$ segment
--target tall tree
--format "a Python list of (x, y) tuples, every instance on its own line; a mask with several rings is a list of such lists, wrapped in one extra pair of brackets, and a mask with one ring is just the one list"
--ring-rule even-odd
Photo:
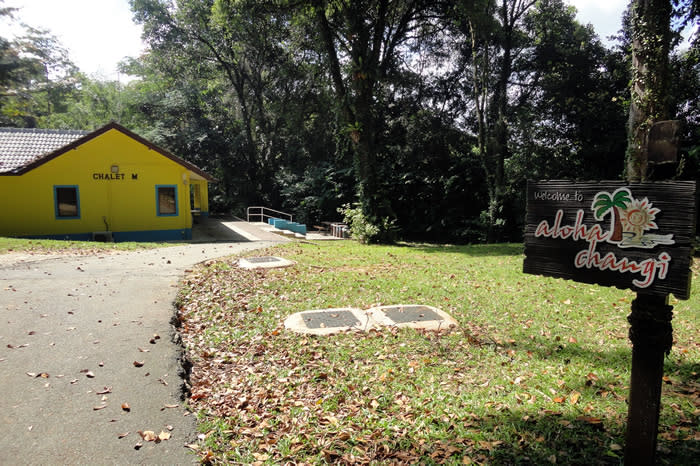
[(504, 201), (506, 190), (505, 161), (511, 156), (511, 117), (518, 100), (522, 100), (524, 86), (517, 90), (512, 83), (522, 83), (523, 79), (515, 78), (520, 70), (516, 63), (529, 45), (524, 34), (523, 23), (528, 12), (535, 4), (536, 0), (467, 0), (458, 3), (454, 10), (455, 25), (464, 38), (465, 44), (461, 51), (465, 56), (464, 61), (471, 71), (469, 79), (478, 140), (478, 150), (485, 177), (489, 200), (486, 212), (487, 240), (491, 242), (500, 240), (502, 228), (505, 222)]
[(229, 107), (227, 127), (241, 126), (243, 138), (239, 140), (239, 157), (246, 160), (240, 166), (246, 174), (244, 186), (238, 191), (250, 204), (262, 201), (263, 187), (271, 183), (274, 165), (273, 130), (271, 118), (266, 109), (267, 102), (266, 90), (272, 87), (278, 75), (274, 70), (284, 58), (280, 48), (286, 36), (284, 21), (271, 15), (267, 2), (222, 0), (197, 1), (193, 0), (130, 0), (137, 21), (144, 25), (144, 33), (158, 66), (172, 75), (187, 69), (188, 73), (210, 78), (210, 90), (219, 86), (225, 99), (233, 99), (234, 106)]
[(345, 127), (345, 131), (352, 141), (355, 172), (358, 184), (358, 191), (362, 212), (369, 223), (377, 226), (378, 235), (370, 240), (385, 241), (390, 239), (389, 223), (394, 216), (390, 201), (383, 191), (379, 170), (383, 149), (379, 138), (383, 129), (382, 110), (378, 96), (380, 88), (387, 84), (387, 80), (400, 66), (410, 43), (431, 32), (431, 18), (435, 2), (423, 0), (369, 0), (345, 1), (311, 0), (314, 18), (317, 25), (336, 99), (336, 103)]
[(290, 201), (290, 192), (300, 196), (317, 183), (298, 182), (305, 173), (323, 173), (306, 167), (311, 164), (321, 165), (332, 159), (336, 151), (335, 142), (328, 128), (335, 124), (326, 86), (319, 74), (318, 55), (310, 44), (312, 33), (296, 21), (280, 1), (234, 0), (132, 0), (131, 4), (137, 20), (143, 24), (150, 51), (140, 62), (130, 67), (142, 76), (142, 88), (148, 87), (155, 98), (146, 98), (143, 108), (152, 115), (149, 120), (160, 123), (158, 131), (169, 145), (191, 155), (202, 166), (217, 174), (221, 182), (216, 185), (214, 204), (224, 210), (233, 210), (240, 216), (250, 204), (299, 207)]
[(652, 125), (656, 122), (668, 119), (669, 55), (671, 40), (671, 30), (670, 25), (672, 10), (671, 2), (667, 0), (636, 0), (631, 4), (632, 66), (631, 99), (630, 103), (628, 128), (627, 179), (631, 181), (645, 181), (648, 175), (648, 140)]
[[(60, 43), (57, 38), (46, 31), (23, 25), (23, 34), (11, 40), (0, 36), (0, 126), (36, 127), (39, 119), (56, 111), (62, 111), (65, 98), (76, 90), (77, 78), (77, 69), (70, 59), (67, 51)], [(9, 8), (0, 8), (0, 20), (12, 22), (14, 9)]]

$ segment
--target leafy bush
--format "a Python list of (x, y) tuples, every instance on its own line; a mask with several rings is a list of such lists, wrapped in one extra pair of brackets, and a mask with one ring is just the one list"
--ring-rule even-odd
[(346, 204), (337, 210), (342, 214), (344, 219), (343, 221), (348, 224), (351, 237), (363, 244), (380, 243), (391, 243), (395, 238), (397, 229), (395, 224), (395, 220), (387, 218), (380, 219), (378, 224), (371, 221), (364, 215), (360, 205), (356, 203), (352, 205)]

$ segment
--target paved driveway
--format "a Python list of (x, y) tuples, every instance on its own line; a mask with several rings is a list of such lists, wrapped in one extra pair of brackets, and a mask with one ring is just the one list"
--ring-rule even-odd
[[(160, 249), (89, 256), (37, 256), (0, 255), (0, 464), (88, 464), (145, 463), (176, 464), (196, 462), (197, 458), (184, 446), (196, 439), (195, 420), (181, 405), (180, 347), (171, 340), (175, 334), (170, 324), (178, 282), (186, 268), (204, 260), (271, 245), (271, 241), (239, 243), (197, 244)], [(167, 432), (172, 437), (159, 443), (143, 441), (137, 431)], [(122, 409), (122, 403), (128, 403), (129, 410)]]

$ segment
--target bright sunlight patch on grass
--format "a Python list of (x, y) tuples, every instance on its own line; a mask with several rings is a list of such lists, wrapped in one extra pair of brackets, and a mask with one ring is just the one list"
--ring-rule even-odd
[(95, 252), (115, 250), (125, 250), (148, 249), (175, 245), (172, 243), (143, 243), (133, 242), (105, 243), (89, 241), (50, 240), (46, 239), (29, 239), (0, 237), (0, 254), (16, 252), (40, 254), (59, 253), (69, 252), (79, 254), (89, 254)]
[[(235, 259), (209, 262), (186, 277), (178, 303), (180, 330), (193, 365), (191, 407), (199, 412), (205, 439), (196, 447), (204, 460), (239, 463), (329, 462), (358, 463), (619, 464), (622, 459), (631, 355), (627, 319), (633, 292), (522, 274), (522, 247), (518, 245), (440, 246), (423, 245), (365, 246), (347, 241), (312, 244), (293, 243), (262, 252), (298, 262), (294, 267), (272, 270), (243, 270), (235, 267)], [(674, 301), (674, 347), (666, 362), (661, 415), (658, 459), (660, 464), (688, 464), (699, 456), (697, 423), (700, 410), (700, 342), (697, 291), (689, 301)], [(368, 307), (396, 303), (428, 304), (445, 310), (459, 322), (459, 329), (436, 332), (390, 329), (325, 337), (304, 336), (285, 331), (281, 322), (296, 311), (336, 307)]]

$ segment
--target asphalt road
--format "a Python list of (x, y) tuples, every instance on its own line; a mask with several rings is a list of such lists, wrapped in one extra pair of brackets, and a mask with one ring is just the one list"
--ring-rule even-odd
[[(197, 462), (197, 457), (185, 446), (196, 439), (195, 415), (185, 411), (181, 398), (183, 382), (180, 362), (181, 348), (171, 325), (178, 282), (187, 268), (204, 260), (268, 246), (270, 242), (202, 244), (93, 256), (25, 256), (14, 254), (0, 256), (0, 464), (180, 464)], [(157, 443), (143, 440), (138, 431), (170, 434), (170, 438)], [(128, 403), (128, 411), (121, 407)]]

